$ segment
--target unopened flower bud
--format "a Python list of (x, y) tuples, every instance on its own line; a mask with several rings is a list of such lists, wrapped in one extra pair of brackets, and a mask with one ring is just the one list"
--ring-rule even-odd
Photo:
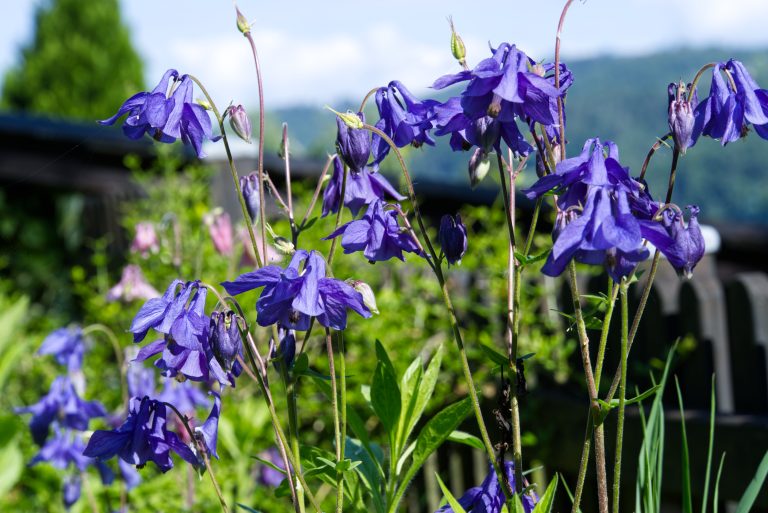
[(238, 29), (244, 36), (250, 33), (250, 25), (247, 19), (236, 6), (236, 24)]
[(452, 54), (463, 67), (466, 62), (466, 48), (462, 39), (458, 34), (455, 29), (452, 18), (449, 18), (449, 22), (451, 30), (451, 50)]
[(452, 265), (459, 264), (467, 249), (467, 233), (466, 228), (462, 222), (458, 213), (455, 217), (448, 215), (442, 216), (438, 237), (443, 252), (448, 263)]
[(491, 164), (488, 154), (481, 148), (476, 148), (476, 149), (469, 161), (468, 169), (471, 187), (475, 187), (483, 180), (490, 170)]
[(374, 314), (379, 314), (374, 293), (371, 287), (366, 283), (362, 281), (353, 279), (349, 279), (345, 282), (350, 285), (358, 292), (362, 295), (364, 305)]
[[(274, 339), (270, 339), (270, 357), (274, 362), (275, 368), (279, 369), (280, 364), (285, 365), (286, 370), (290, 370), (294, 367), (296, 347), (295, 331), (291, 329), (286, 329), (279, 326), (278, 331), (279, 344), (275, 343)], [(282, 363), (277, 361), (282, 359)]]
[(240, 184), (241, 192), (246, 204), (247, 209), (253, 223), (257, 221), (260, 211), (260, 203), (259, 186), (260, 186), (257, 173), (251, 173), (248, 175), (240, 177)]
[(234, 106), (230, 106), (227, 110), (227, 114), (229, 117), (230, 125), (234, 132), (243, 140), (250, 144), (251, 142), (252, 129), (250, 120), (243, 106), (241, 105)]
[(132, 253), (139, 253), (146, 259), (150, 253), (157, 253), (159, 250), (159, 243), (156, 231), (154, 225), (150, 222), (139, 222), (135, 228), (136, 232), (130, 248)]
[(242, 353), (242, 342), (237, 322), (237, 316), (233, 311), (221, 312), (215, 311), (211, 314), (210, 337), (210, 343), (215, 357), (225, 372), (230, 372), (238, 355)]

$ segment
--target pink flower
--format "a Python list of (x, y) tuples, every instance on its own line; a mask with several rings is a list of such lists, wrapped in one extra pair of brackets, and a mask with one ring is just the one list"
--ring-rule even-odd
[(106, 298), (108, 302), (112, 302), (120, 300), (126, 302), (131, 302), (140, 299), (147, 300), (161, 296), (159, 292), (152, 287), (146, 280), (139, 266), (135, 265), (128, 265), (123, 270), (121, 280), (107, 292)]
[(210, 235), (215, 248), (219, 254), (227, 256), (231, 255), (233, 251), (234, 239), (232, 224), (229, 214), (225, 212), (222, 209), (218, 208), (213, 211), (205, 215), (203, 219), (204, 223), (208, 226)]
[(159, 250), (159, 246), (157, 234), (154, 225), (150, 222), (141, 222), (136, 225), (135, 229), (136, 233), (131, 245), (130, 249), (132, 253), (140, 253), (142, 257), (147, 258), (150, 253), (157, 253)]
[[(240, 265), (248, 267), (257, 267), (257, 261), (253, 249), (251, 240), (246, 227), (242, 227), (238, 229), (238, 235), (243, 245), (244, 249)], [(282, 259), (281, 255), (275, 249), (272, 245), (268, 244), (267, 247), (267, 254), (268, 256), (266, 264), (278, 262)], [(255, 235), (256, 238), (259, 255), (263, 259), (262, 239), (257, 232)]]

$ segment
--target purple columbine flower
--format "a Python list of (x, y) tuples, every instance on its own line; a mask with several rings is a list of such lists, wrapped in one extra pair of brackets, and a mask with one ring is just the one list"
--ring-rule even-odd
[[(714, 66), (709, 96), (700, 103), (696, 110), (695, 132), (721, 141), (723, 146), (746, 135), (749, 123), (753, 124), (757, 133), (764, 139), (768, 139), (768, 91), (760, 89), (741, 62), (732, 59), (725, 63), (721, 62)], [(727, 81), (723, 76), (723, 72), (729, 76)]]
[[(375, 126), (387, 134), (398, 147), (409, 145), (419, 147), (424, 144), (434, 145), (434, 139), (430, 136), (429, 131), (432, 127), (433, 107), (439, 103), (434, 100), (419, 101), (400, 81), (395, 80), (390, 82), (386, 87), (379, 88), (376, 92), (375, 99), (380, 118)], [(382, 139), (374, 134), (373, 141), (374, 165), (381, 163), (390, 150), (389, 145)]]
[[(324, 258), (316, 251), (297, 250), (290, 263), (285, 269), (272, 265), (241, 275), (234, 282), (223, 282), (222, 285), (230, 295), (237, 295), (257, 288), (264, 287), (256, 304), (258, 325), (267, 326), (278, 323), (286, 328), (304, 331), (308, 329), (311, 317), (316, 317), (321, 325), (340, 330), (345, 329), (347, 321), (347, 309), (351, 309), (366, 319), (372, 315), (363, 302), (362, 296), (349, 285), (340, 280), (326, 277), (326, 268)], [(303, 270), (299, 270), (303, 263)]]
[(444, 215), (441, 220), (438, 238), (443, 252), (449, 264), (454, 265), (459, 264), (467, 249), (467, 232), (466, 228), (462, 222), (459, 214), (454, 217), (450, 215)]
[[(500, 513), (506, 501), (504, 492), (501, 488), (495, 472), (491, 465), (489, 473), (480, 486), (471, 488), (457, 501), (467, 513)], [(521, 497), (524, 513), (531, 513), (538, 501), (538, 497), (531, 491)], [(512, 490), (515, 488), (514, 463), (505, 461), (504, 466), (507, 479)], [(451, 505), (447, 504), (438, 510), (437, 513), (455, 513)]]
[(160, 142), (169, 143), (179, 139), (192, 146), (199, 158), (206, 157), (201, 145), (206, 140), (219, 140), (212, 137), (212, 127), (209, 115), (204, 107), (193, 102), (193, 80), (187, 75), (180, 76), (176, 70), (169, 69), (152, 92), (141, 92), (126, 100), (114, 116), (99, 122), (104, 125), (112, 125), (119, 118), (127, 114), (123, 127), (124, 134), (131, 139), (139, 139), (146, 133)]
[(208, 396), (189, 380), (184, 381), (180, 381), (170, 378), (163, 379), (163, 390), (155, 397), (149, 396), (163, 402), (173, 404), (180, 412), (190, 417), (194, 417), (197, 408), (207, 408), (211, 405)]
[(130, 264), (123, 269), (120, 281), (107, 292), (106, 299), (108, 302), (121, 301), (128, 303), (141, 299), (147, 300), (159, 297), (160, 293), (146, 281), (141, 269), (138, 265)]
[[(221, 399), (219, 393), (213, 391), (209, 393), (214, 396), (214, 403), (207, 419), (202, 426), (195, 427), (195, 435), (205, 448), (207, 454), (219, 459), (216, 448), (217, 448), (218, 425), (221, 412)], [(202, 458), (202, 455), (200, 455), (198, 466), (204, 465)]]
[(200, 348), (198, 339), (207, 325), (207, 319), (205, 319), (204, 310), (207, 288), (196, 281), (184, 283), (177, 279), (171, 283), (162, 297), (148, 300), (141, 308), (133, 320), (129, 331), (134, 334), (134, 342), (139, 342), (144, 339), (150, 329), (154, 328), (156, 332), (167, 335), (172, 335), (177, 344), (194, 349)]
[(536, 198), (551, 190), (558, 192), (558, 206), (561, 212), (553, 232), (554, 246), (541, 272), (553, 276), (560, 275), (572, 258), (582, 263), (603, 264), (611, 277), (617, 282), (629, 274), (637, 263), (648, 257), (648, 251), (643, 247), (640, 225), (632, 210), (631, 202), (641, 197), (643, 186), (631, 178), (628, 170), (619, 164), (617, 147), (610, 140), (603, 145), (599, 139), (591, 139), (586, 142), (580, 155), (557, 164), (555, 173), (542, 177), (529, 189), (523, 192), (530, 198)]
[(131, 244), (130, 249), (131, 253), (139, 253), (143, 258), (147, 258), (150, 253), (157, 253), (159, 250), (159, 246), (158, 237), (154, 225), (150, 222), (139, 222), (135, 227), (135, 236)]
[(690, 87), (681, 82), (680, 84), (673, 83), (669, 84), (668, 89), (669, 106), (668, 109), (668, 122), (676, 147), (680, 153), (684, 155), (687, 149), (694, 145), (699, 134), (694, 132), (695, 122), (694, 112), (699, 102), (695, 93), (690, 102), (687, 98), (687, 91)]
[(236, 362), (237, 355), (243, 357), (243, 349), (241, 336), (238, 325), (238, 316), (232, 311), (225, 312), (214, 312), (211, 314), (210, 333), (210, 342), (211, 348), (215, 357), (225, 372), (230, 372)]
[(167, 406), (161, 402), (145, 397), (143, 399), (132, 398), (127, 419), (119, 428), (110, 431), (98, 430), (93, 433), (83, 454), (89, 457), (106, 460), (116, 456), (128, 463), (140, 468), (150, 461), (154, 462), (163, 473), (174, 467), (170, 454), (172, 450), (186, 461), (195, 466), (199, 463), (193, 451), (179, 439), (177, 434), (167, 429)]
[[(369, 168), (364, 168), (359, 172), (349, 172), (346, 181), (344, 199), (344, 205), (352, 211), (353, 216), (357, 216), (360, 209), (365, 206), (369, 205), (378, 199), (383, 199), (388, 196), (398, 201), (404, 200), (405, 196), (400, 195), (397, 191), (381, 173), (371, 171)], [(324, 192), (322, 211), (322, 217), (338, 212), (341, 201), (341, 191), (343, 183), (344, 171), (342, 164), (338, 158), (333, 162), (334, 170)]]
[(248, 175), (240, 177), (240, 184), (241, 192), (246, 204), (247, 209), (253, 223), (255, 223), (260, 214), (260, 205), (259, 184), (258, 175), (252, 172)]
[(275, 368), (279, 370), (280, 366), (285, 365), (286, 370), (291, 370), (294, 364), (296, 348), (296, 341), (295, 330), (287, 329), (278, 325), (278, 332), (279, 344), (272, 337), (270, 340), (270, 359), (274, 362)]
[(15, 409), (16, 413), (31, 413), (30, 428), (33, 439), (37, 444), (42, 446), (48, 436), (50, 425), (56, 420), (61, 426), (83, 431), (87, 429), (90, 418), (105, 416), (107, 412), (98, 401), (85, 401), (80, 398), (70, 378), (65, 376), (59, 376), (52, 383), (48, 393), (41, 398), (39, 402), (29, 406)]
[(38, 350), (38, 354), (43, 355), (54, 355), (57, 362), (62, 365), (66, 365), (70, 373), (79, 371), (82, 367), (83, 358), (85, 350), (85, 341), (80, 327), (76, 326), (73, 327), (56, 329), (46, 337)]
[(675, 205), (671, 205), (661, 213), (662, 221), (658, 222), (651, 220), (642, 220), (641, 225), (643, 236), (664, 254), (678, 274), (690, 279), (694, 268), (704, 255), (705, 251), (705, 244), (699, 223), (697, 218), (700, 210), (698, 206), (690, 205), (686, 208), (691, 212), (687, 226), (685, 225), (682, 211)]
[(203, 222), (208, 228), (211, 239), (218, 254), (225, 256), (231, 256), (234, 246), (234, 234), (231, 219), (228, 213), (219, 208), (203, 216)]
[(403, 251), (416, 253), (420, 252), (410, 233), (398, 224), (398, 212), (394, 210), (384, 210), (385, 203), (380, 200), (376, 200), (369, 207), (362, 219), (349, 222), (343, 225), (322, 240), (328, 240), (342, 235), (342, 240), (341, 244), (346, 254), (362, 251), (364, 255), (371, 263), (388, 260), (394, 257), (404, 261)]
[[(341, 118), (337, 116), (337, 127), (338, 129), (336, 143), (338, 153), (341, 158), (353, 173), (359, 173), (364, 169), (370, 159), (371, 149), (371, 135), (368, 130), (361, 128), (353, 128), (346, 124)], [(364, 123), (366, 118), (363, 113), (357, 113), (358, 118)], [(351, 112), (350, 115), (355, 116)]]

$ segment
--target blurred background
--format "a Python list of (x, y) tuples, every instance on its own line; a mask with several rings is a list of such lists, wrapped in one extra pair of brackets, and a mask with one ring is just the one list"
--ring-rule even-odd
[[(159, 148), (148, 140), (128, 142), (118, 128), (103, 128), (94, 122), (111, 116), (129, 95), (152, 88), (169, 67), (201, 78), (222, 110), (231, 102), (244, 105), (257, 126), (258, 101), (249, 48), (236, 29), (232, 2), (203, 0), (15, 0), (4, 7), (0, 22), (0, 310), (5, 331), (0, 332), (1, 446), (19, 445), (0, 453), (0, 504), (22, 511), (39, 510), (58, 490), (55, 473), (22, 466), (35, 451), (22, 420), (6, 412), (32, 402), (46, 389), (54, 371), (30, 357), (47, 331), (72, 322), (109, 324), (130, 345), (123, 333), (140, 302), (125, 307), (105, 300), (106, 291), (117, 282), (126, 263), (140, 263), (151, 284), (160, 290), (181, 271), (215, 282), (248, 265), (214, 251), (202, 216), (219, 205), (239, 219), (221, 145), (211, 145), (203, 167), (179, 147)], [(288, 122), (298, 194), (307, 200), (327, 155), (334, 151), (335, 123), (324, 104), (341, 111), (356, 107), (367, 91), (397, 78), (419, 97), (447, 98), (452, 91), (436, 93), (428, 87), (439, 76), (459, 70), (450, 52), (449, 15), (465, 42), (470, 66), (488, 55), (488, 44), (515, 43), (536, 60), (551, 60), (561, 2), (431, 1), (262, 2), (243, 0), (238, 5), (251, 21), (265, 76), (267, 168), (280, 188), (282, 162), (277, 156), (281, 123)], [(768, 277), (768, 144), (753, 134), (722, 149), (706, 138), (683, 158), (674, 201), (701, 206), (701, 220), (716, 230), (711, 251), (692, 282), (681, 284), (670, 270), (654, 290), (635, 370), (636, 385), (647, 383), (649, 370), (658, 370), (671, 342), (682, 336), (686, 353), (679, 370), (688, 405), (704, 412), (709, 406), (709, 374), (718, 370), (718, 405), (724, 435), (716, 447), (743, 462), (744, 472), (724, 476), (723, 501), (739, 496), (759, 457), (749, 447), (768, 447)], [(768, 3), (763, 0), (625, 0), (590, 0), (573, 4), (563, 34), (563, 58), (576, 76), (568, 95), (569, 154), (575, 154), (589, 136), (618, 142), (622, 163), (637, 173), (650, 146), (667, 132), (667, 83), (691, 79), (701, 64), (733, 57), (743, 61), (759, 84), (768, 85)], [(454, 285), (487, 293), (461, 301), (468, 332), (487, 344), (501, 344), (505, 242), (485, 227), (502, 220), (493, 179), (475, 190), (468, 189), (467, 154), (453, 152), (441, 139), (435, 148), (408, 149), (405, 153), (430, 216), (461, 210), (471, 228), (470, 252)], [(583, 424), (583, 399), (572, 335), (556, 312), (560, 283), (536, 279), (528, 292), (531, 328), (525, 346), (537, 355), (530, 364), (530, 382), (542, 392), (528, 400), (527, 444), (532, 461), (545, 467), (544, 481), (555, 469), (573, 477)], [(415, 355), (404, 349), (419, 341), (429, 353), (446, 335), (439, 308), (426, 307), (412, 319), (377, 318), (376, 331), (403, 370)], [(409, 308), (408, 296), (436, 297), (432, 284), (411, 267), (395, 270), (341, 262), (342, 270), (371, 282), (390, 313)], [(182, 253), (191, 257), (179, 265), (172, 242), (148, 259), (128, 251), (136, 222), (148, 220), (166, 228), (176, 218), (184, 233)], [(662, 148), (649, 169), (649, 183), (658, 196), (666, 188), (669, 148)], [(473, 484), (477, 474), (464, 476), (449, 453), (436, 464), (450, 469), (454, 488)], [(254, 168), (257, 148), (243, 143), (234, 148), (242, 175)], [(463, 391), (449, 363), (438, 400)], [(492, 369), (479, 367), (489, 383), (484, 392), (490, 409), (497, 392)], [(235, 425), (236, 435), (270, 440), (264, 423), (256, 435)], [(604, 277), (584, 275), (592, 291), (603, 291)], [(94, 349), (97, 361), (111, 362), (110, 351)], [(701, 421), (690, 436), (705, 439), (705, 422)], [(327, 219), (319, 221), (318, 238), (328, 231)], [(680, 491), (670, 483), (668, 494), (673, 504)], [(531, 206), (520, 198), (521, 220)], [(396, 167), (383, 167), (396, 184)], [(523, 174), (523, 184), (535, 177), (532, 169)], [(417, 497), (412, 508), (427, 508)], [(561, 413), (572, 407), (575, 419)], [(549, 236), (545, 221), (541, 241)]]

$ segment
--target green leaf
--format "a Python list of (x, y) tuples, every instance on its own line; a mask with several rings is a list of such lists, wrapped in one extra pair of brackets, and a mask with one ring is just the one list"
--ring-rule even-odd
[(315, 216), (308, 220), (302, 227), (302, 231), (310, 228), (315, 224), (319, 217)]
[[(410, 379), (415, 389), (407, 392), (404, 387), (401, 391), (403, 398), (402, 402), (403, 408), (400, 423), (402, 430), (399, 434), (398, 445), (398, 451), (404, 447), (414, 428), (420, 419), (434, 391), (442, 362), (443, 348), (441, 344), (431, 359), (426, 371), (421, 373), (421, 361), (418, 357), (414, 362), (418, 361), (418, 371), (412, 373), (419, 376), (418, 380)], [(402, 381), (405, 388), (406, 378), (409, 374), (407, 370)], [(406, 397), (410, 398), (406, 402)]]
[(382, 513), (385, 511), (384, 498), (382, 494), (381, 485), (385, 480), (383, 472), (379, 463), (368, 451), (359, 440), (352, 439), (347, 436), (345, 447), (345, 452), (350, 458), (362, 462), (355, 469), (372, 498), (373, 503), (377, 513)]
[(480, 343), (479, 346), (483, 352), (494, 364), (506, 367), (509, 365), (509, 360), (507, 355), (504, 355), (493, 348), (483, 343)]
[(554, 479), (550, 483), (547, 488), (544, 494), (534, 508), (533, 513), (550, 513), (551, 511), (555, 495), (558, 484), (558, 476), (559, 475), (555, 474)]
[(719, 488), (720, 480), (725, 458), (726, 453), (723, 453), (720, 462), (716, 478), (714, 487), (713, 502), (713, 509), (714, 513), (718, 513), (719, 497)]
[(537, 255), (526, 255), (520, 252), (516, 251), (514, 253), (515, 258), (519, 263), (520, 267), (524, 267), (526, 266), (546, 259), (549, 253), (549, 249)]
[(525, 513), (525, 511), (523, 507), (519, 494), (514, 494), (511, 501), (512, 503), (512, 513)]
[(401, 450), (410, 434), (408, 430), (408, 425), (415, 413), (417, 397), (423, 374), (422, 361), (420, 356), (417, 356), (408, 367), (400, 380), (401, 402), (401, 411), (395, 439), (395, 445), (392, 449), (394, 457), (398, 458)]
[[(562, 481), (563, 485), (570, 500), (572, 505), (573, 505), (574, 501), (574, 497), (564, 477), (560, 474), (559, 475), (559, 480)], [(581, 513), (581, 509), (579, 508), (578, 507), (577, 513)]]
[(469, 397), (448, 406), (435, 415), (422, 429), (417, 438), (411, 464), (401, 482), (400, 487), (407, 487), (413, 478), (429, 456), (440, 446), (471, 412), (472, 406), (471, 401)]
[(766, 452), (753, 478), (741, 498), (736, 509), (736, 513), (748, 513), (761, 490), (763, 484), (768, 474), (768, 452)]
[(481, 439), (475, 436), (468, 433), (461, 431), (455, 430), (448, 436), (448, 440), (454, 442), (463, 444), (477, 449), (484, 450), (485, 447)]
[(715, 386), (715, 376), (713, 373), (711, 380), (711, 397), (710, 416), (709, 435), (706, 470), (702, 506), (702, 513), (706, 513), (708, 500), (708, 495), (710, 479), (714, 437), (716, 407)]
[(256, 455), (253, 455), (250, 457), (265, 465), (279, 472), (284, 475), (287, 475), (286, 471), (273, 463)]
[[(615, 398), (609, 403), (601, 399), (598, 399), (601, 409), (599, 417), (599, 424), (602, 423), (609, 414), (612, 409), (618, 407), (620, 402), (618, 398)], [(625, 401), (625, 405), (629, 405), (639, 403), (643, 400), (655, 394), (660, 389), (660, 385), (656, 385), (640, 394), (639, 394), (632, 398)]]
[(435, 472), (435, 476), (442, 491), (447, 501), (454, 513), (466, 513), (465, 509), (464, 509), (450, 491), (445, 485), (438, 474)]
[(390, 441), (394, 440), (401, 411), (401, 395), (394, 369), (382, 344), (377, 339), (376, 350), (378, 361), (371, 387), (371, 402), (374, 410), (390, 437)]
[(681, 417), (681, 451), (682, 493), (682, 513), (692, 513), (692, 500), (690, 476), (690, 466), (687, 439), (685, 424), (685, 418), (681, 391), (676, 377), (676, 386)]
[(24, 458), (19, 444), (12, 442), (0, 449), (0, 496), (4, 496), (17, 482), (20, 478), (24, 469)]

